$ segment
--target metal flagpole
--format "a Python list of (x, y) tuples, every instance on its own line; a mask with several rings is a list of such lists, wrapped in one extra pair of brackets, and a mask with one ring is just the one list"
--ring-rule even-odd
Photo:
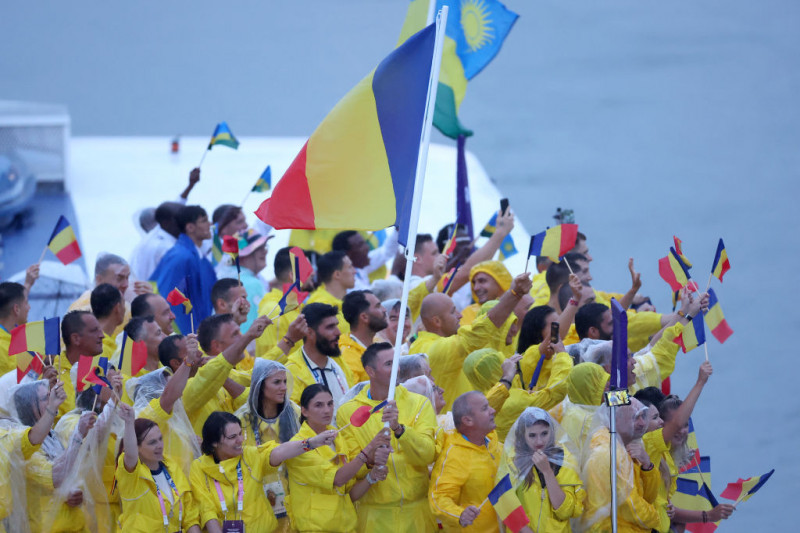
[[(428, 90), (428, 98), (426, 104), (417, 163), (415, 182), (409, 225), (408, 237), (404, 251), (407, 260), (399, 316), (404, 317), (407, 310), (408, 298), (414, 258), (414, 248), (416, 240), (427, 161), (428, 152), (440, 70), (444, 36), (449, 7), (443, 6), (437, 19), (437, 27)], [(392, 401), (395, 396), (396, 382), (399, 365), (400, 353), (403, 342), (403, 328), (398, 328), (394, 348), (394, 356), (387, 399)]]
[(609, 407), (610, 413), (610, 431), (611, 441), (610, 461), (611, 483), (611, 516), (612, 532), (617, 533), (617, 479), (616, 436), (616, 423), (615, 414), (616, 406), (612, 405)]

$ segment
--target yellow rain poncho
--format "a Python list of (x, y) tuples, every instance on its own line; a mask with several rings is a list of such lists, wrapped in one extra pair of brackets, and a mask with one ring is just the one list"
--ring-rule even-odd
[[(501, 294), (505, 292), (510, 288), (513, 278), (504, 264), (500, 261), (484, 261), (471, 268), (469, 275), (469, 282), (471, 286), (475, 276), (481, 272), (489, 276), (497, 283), (501, 290)], [(462, 311), (461, 325), (470, 325), (480, 313), (481, 307), (479, 303), (473, 303)], [(473, 289), (472, 294), (473, 300), (477, 302), (478, 299)]]

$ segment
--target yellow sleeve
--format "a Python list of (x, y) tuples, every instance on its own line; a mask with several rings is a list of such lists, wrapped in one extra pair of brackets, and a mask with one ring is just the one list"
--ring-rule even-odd
[(40, 451), (33, 454), (30, 459), (26, 462), (26, 479), (43, 488), (50, 491), (54, 490), (52, 471), (54, 466), (41, 451)]
[(559, 507), (553, 510), (555, 517), (562, 521), (579, 517), (583, 512), (583, 500), (585, 496), (580, 477), (570, 468), (562, 467), (558, 474), (557, 479), (565, 495), (565, 499)]
[(409, 464), (424, 466), (430, 465), (435, 460), (435, 442), (434, 437), (437, 426), (435, 415), (429, 401), (425, 400), (422, 404), (415, 417), (413, 425), (407, 425), (399, 440), (392, 433), (391, 437), (394, 445), (407, 457)]
[(682, 333), (684, 326), (680, 322), (674, 325), (665, 329), (661, 337), (656, 343), (651, 350), (659, 367), (660, 379), (662, 381), (671, 375), (675, 368), (676, 357), (680, 346), (673, 340)]
[(224, 383), (233, 367), (221, 354), (216, 356), (210, 361), (198, 370), (197, 374), (189, 380), (184, 390), (182, 397), (185, 410), (190, 417), (215, 396)]
[(26, 461), (30, 459), (34, 453), (40, 450), (41, 444), (35, 445), (31, 443), (29, 435), (31, 428), (27, 428), (22, 434), (20, 443), (23, 456)]
[(271, 453), (281, 444), (276, 441), (267, 441), (255, 448), (256, 448), (258, 459), (258, 465), (256, 469), (258, 473), (258, 475), (262, 477), (269, 473), (277, 471), (277, 467), (271, 466), (270, 459)]
[[(301, 485), (306, 485), (316, 487), (326, 491), (332, 492), (338, 488), (334, 486), (334, 479), (339, 468), (338, 464), (332, 461), (326, 461), (318, 453), (313, 452), (304, 453), (285, 462), (292, 481)], [(295, 436), (291, 441), (303, 440)]]
[(167, 434), (169, 420), (173, 414), (169, 413), (166, 413), (161, 406), (158, 398), (150, 400), (149, 404), (137, 414), (137, 418), (146, 418), (156, 423), (161, 431), (163, 436)]
[(192, 495), (197, 509), (200, 527), (204, 529), (206, 524), (211, 520), (220, 520), (217, 511), (217, 503), (212, 496), (211, 489), (205, 475), (197, 461), (192, 463), (190, 474), (190, 482)]
[(648, 344), (650, 337), (657, 333), (661, 328), (661, 315), (654, 312), (642, 312), (628, 315), (628, 346), (631, 351), (635, 353), (643, 348)]
[[(632, 524), (636, 524), (645, 529), (650, 529), (657, 528), (660, 523), (660, 519), (658, 510), (654, 504), (649, 502), (644, 496), (644, 487), (634, 481), (634, 487), (625, 503), (620, 508), (620, 516), (626, 521)], [(634, 476), (639, 477), (642, 481), (643, 485), (649, 487), (653, 482), (658, 483), (659, 481), (657, 468), (653, 468), (650, 472), (642, 472), (638, 464), (634, 465)], [(653, 497), (653, 503), (656, 497)], [(650, 479), (655, 476), (654, 480)]]
[(455, 446), (450, 446), (444, 450), (433, 470), (429, 490), (429, 502), (434, 515), (441, 520), (443, 524), (454, 528), (460, 527), (459, 520), (464, 508), (459, 503), (461, 491), (469, 476), (469, 468), (459, 458)]
[[(277, 345), (265, 351), (261, 357), (270, 360), (276, 361), (281, 363), (285, 363), (287, 356), (280, 347), (279, 348)], [(302, 344), (302, 341), (298, 341), (295, 346), (298, 344)]]
[(509, 389), (501, 383), (497, 383), (486, 393), (486, 397), (491, 408), (498, 412), (501, 410), (505, 402), (509, 396)]
[(424, 280), (415, 287), (409, 291), (408, 302), (408, 308), (410, 312), (412, 323), (416, 321), (419, 316), (423, 298), (429, 294), (430, 294)]
[(536, 398), (536, 405), (543, 409), (548, 410), (562, 401), (566, 395), (567, 391), (567, 378), (573, 366), (572, 359), (567, 352), (561, 352), (554, 355), (549, 379), (545, 387), (535, 392)]
[[(200, 521), (200, 517), (198, 501), (195, 498), (192, 490), (188, 490), (182, 494), (183, 510), (183, 515), (182, 526), (184, 531), (188, 531), (194, 524), (201, 528)], [(188, 481), (183, 471), (179, 468), (174, 472), (170, 471), (171, 475), (176, 478), (182, 478), (186, 485), (191, 489), (191, 485)]]

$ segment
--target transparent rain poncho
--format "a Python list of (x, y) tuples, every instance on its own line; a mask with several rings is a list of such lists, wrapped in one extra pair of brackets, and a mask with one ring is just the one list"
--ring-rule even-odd
[[(262, 429), (264, 424), (277, 436), (280, 443), (288, 442), (299, 430), (299, 408), (290, 399), (292, 393), (293, 377), (283, 364), (270, 360), (260, 358), (255, 361), (247, 402), (235, 413), (242, 421), (247, 431), (253, 432), (257, 445), (262, 443), (267, 439), (262, 439)], [(261, 402), (263, 385), (268, 378), (277, 372), (286, 372), (287, 387), (284, 402), (278, 406), (279, 412), (275, 418), (266, 418), (262, 415)]]
[[(188, 474), (188, 467), (193, 459), (200, 457), (201, 453), (199, 443), (187, 414), (183, 406), (183, 402), (180, 399), (174, 403), (172, 413), (167, 422), (167, 427), (160, 428), (164, 434), (165, 448), (164, 453), (179, 461)], [(143, 417), (142, 413), (152, 410), (151, 402), (160, 398), (171, 374), (166, 366), (140, 377), (133, 377), (128, 380), (125, 385), (128, 396), (133, 399), (134, 409), (137, 417)], [(192, 457), (184, 456), (188, 451)]]
[(550, 427), (549, 441), (542, 451), (547, 457), (556, 476), (560, 468), (567, 467), (577, 472), (579, 471), (578, 459), (576, 449), (566, 433), (556, 421), (543, 409), (536, 407), (527, 407), (512, 426), (505, 440), (503, 454), (496, 478), (500, 479), (508, 473), (515, 488), (521, 484), (527, 487), (531, 484), (533, 476), (538, 476), (540, 484), (544, 486), (544, 476), (534, 465), (533, 457), (535, 450), (527, 440), (527, 430), (532, 426), (538, 423), (544, 423)]
[(610, 409), (605, 404), (599, 407), (593, 417), (589, 432), (581, 448), (580, 474), (587, 494), (584, 513), (580, 519), (581, 531), (587, 531), (593, 526), (611, 517), (611, 491), (610, 456), (612, 441), (616, 448), (616, 472), (618, 517), (620, 508), (624, 505), (628, 505), (627, 501), (634, 489), (634, 462), (626, 450), (625, 443), (641, 439), (647, 427), (647, 408), (637, 400), (632, 398), (630, 405), (616, 407), (616, 433), (613, 437), (610, 433)]
[(611, 376), (600, 366), (594, 363), (584, 362), (573, 367), (567, 378), (567, 396), (557, 408), (562, 426), (575, 446), (580, 449), (585, 441), (591, 428), (593, 417), (602, 402), (604, 390)]
[(28, 428), (12, 418), (8, 412), (2, 412), (0, 416), (0, 531), (26, 533), (30, 531), (27, 507), (25, 467), (25, 461), (21, 448), (23, 438), (27, 438), (25, 432)]
[(423, 375), (408, 379), (403, 383), (398, 385), (405, 388), (411, 392), (422, 395), (428, 399), (435, 412), (436, 408), (436, 395), (433, 384), (429, 378)]

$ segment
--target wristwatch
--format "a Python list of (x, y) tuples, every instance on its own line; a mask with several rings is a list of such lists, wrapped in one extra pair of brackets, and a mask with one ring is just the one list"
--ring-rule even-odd
[[(404, 433), (405, 429), (405, 427), (403, 424), (399, 424), (398, 430), (396, 431), (394, 431), (395, 437), (399, 439)], [(399, 435), (398, 433), (399, 431)]]

